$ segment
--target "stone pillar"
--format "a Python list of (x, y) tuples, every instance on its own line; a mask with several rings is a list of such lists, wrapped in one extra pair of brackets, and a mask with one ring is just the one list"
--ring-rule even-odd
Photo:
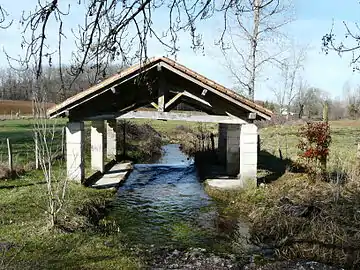
[(250, 179), (252, 180), (256, 180), (257, 172), (258, 150), (258, 135), (257, 126), (253, 124), (245, 124), (241, 126), (240, 141), (240, 175), (241, 179), (245, 181)]
[(225, 164), (226, 162), (227, 143), (227, 124), (221, 123), (219, 123), (218, 128), (218, 156), (220, 163)]
[(239, 174), (240, 168), (240, 133), (241, 125), (237, 124), (228, 124), (227, 127), (227, 139), (226, 150), (227, 148), (226, 155), (226, 170), (228, 175), (236, 176)]
[(106, 138), (106, 135), (105, 124), (103, 120), (98, 120), (100, 121), (92, 121), (91, 124), (91, 166), (92, 170), (97, 170), (104, 173), (105, 161)]
[(107, 128), (106, 133), (107, 141), (106, 145), (107, 153), (107, 157), (108, 159), (112, 159), (116, 158), (117, 152), (117, 121), (115, 120), (111, 120), (107, 121)]
[(66, 127), (66, 153), (67, 175), (68, 179), (73, 181), (82, 182), (85, 177), (84, 154), (84, 122), (69, 122)]

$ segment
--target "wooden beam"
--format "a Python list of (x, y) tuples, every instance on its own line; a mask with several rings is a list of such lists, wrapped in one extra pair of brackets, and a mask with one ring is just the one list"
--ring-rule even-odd
[(208, 102), (203, 99), (196, 96), (196, 95), (189, 93), (191, 92), (185, 91), (184, 91), (183, 95), (187, 97), (195, 100), (203, 104), (204, 105), (209, 106), (207, 107), (212, 107), (212, 105)]
[(216, 123), (239, 124), (246, 124), (246, 121), (236, 117), (226, 116), (213, 115), (201, 114), (195, 114), (191, 112), (176, 113), (170, 112), (146, 111), (132, 111), (115, 118), (120, 119), (142, 119), (165, 120), (178, 120), (192, 122), (201, 122)]
[(272, 118), (271, 117), (245, 104), (226, 94), (214, 88), (209, 86), (201, 81), (177, 69), (166, 63), (163, 62), (159, 64), (171, 71), (196, 84), (203, 88), (208, 90), (228, 101), (249, 111), (250, 112), (254, 112), (256, 113), (265, 119), (269, 120)]
[(164, 120), (172, 120), (194, 122), (221, 123), (230, 124), (244, 124), (248, 123), (244, 120), (236, 117), (228, 116), (213, 115), (201, 114), (195, 114), (192, 112), (188, 112), (178, 113), (170, 112), (148, 111), (132, 111), (124, 114), (116, 113), (100, 115), (92, 117), (85, 118), (84, 121), (102, 120), (119, 119), (141, 119)]
[[(64, 113), (65, 110), (70, 111), (76, 107), (93, 99), (96, 98), (101, 95), (110, 91), (113, 93), (112, 90), (113, 86), (115, 90), (115, 88), (135, 78), (138, 76), (138, 72), (137, 72), (131, 76), (124, 79), (125, 78), (119, 78), (120, 82), (116, 83), (117, 80), (116, 80), (110, 84), (105, 86), (104, 88), (100, 88), (95, 92), (91, 93), (91, 95), (87, 96), (82, 96), (79, 98), (78, 96), (82, 94), (82, 92), (76, 95), (65, 101), (59, 105), (64, 104), (58, 111), (55, 107), (55, 109), (49, 111), (49, 118), (55, 118), (59, 116)], [(156, 66), (152, 66), (142, 70), (142, 72), (146, 72), (150, 70)], [(71, 106), (72, 103), (76, 103), (74, 104)]]
[(154, 102), (149, 103), (156, 109), (158, 110), (159, 108), (159, 106)]
[(180, 98), (182, 97), (183, 93), (183, 92), (176, 94), (174, 97), (165, 104), (165, 110), (171, 106), (173, 104)]

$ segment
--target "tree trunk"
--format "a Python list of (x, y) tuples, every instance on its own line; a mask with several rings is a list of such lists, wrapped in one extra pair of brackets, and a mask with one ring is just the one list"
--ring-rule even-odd
[(300, 104), (299, 106), (300, 108), (298, 116), (299, 119), (302, 119), (304, 108), (304, 104)]
[(325, 102), (323, 109), (323, 122), (326, 122), (327, 123), (329, 119), (329, 107), (328, 102)]
[(255, 89), (256, 69), (256, 60), (258, 36), (259, 32), (260, 16), (260, 12), (261, 0), (253, 0), (254, 6), (254, 25), (251, 43), (251, 54), (250, 58), (251, 64), (251, 72), (249, 80), (249, 98), (252, 100), (256, 99), (255, 98)]

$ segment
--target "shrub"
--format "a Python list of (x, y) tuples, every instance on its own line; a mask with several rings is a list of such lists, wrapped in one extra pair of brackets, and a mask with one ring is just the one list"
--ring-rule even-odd
[(330, 127), (327, 122), (309, 122), (299, 130), (300, 143), (299, 141), (298, 147), (301, 151), (300, 156), (302, 158), (306, 161), (306, 166), (308, 173), (312, 176), (318, 175), (320, 169), (322, 179), (326, 174), (326, 164), (329, 153), (329, 147), (331, 142)]

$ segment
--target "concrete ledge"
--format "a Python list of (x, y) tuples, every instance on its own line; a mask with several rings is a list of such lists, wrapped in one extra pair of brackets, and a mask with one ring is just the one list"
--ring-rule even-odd
[(117, 163), (108, 171), (97, 181), (93, 184), (90, 186), (93, 188), (117, 188), (121, 183), (122, 182), (126, 180), (126, 179), (133, 169), (133, 164), (131, 163)]
[(243, 182), (239, 179), (207, 179), (205, 182), (208, 186), (212, 188), (223, 189), (239, 189), (243, 188)]

